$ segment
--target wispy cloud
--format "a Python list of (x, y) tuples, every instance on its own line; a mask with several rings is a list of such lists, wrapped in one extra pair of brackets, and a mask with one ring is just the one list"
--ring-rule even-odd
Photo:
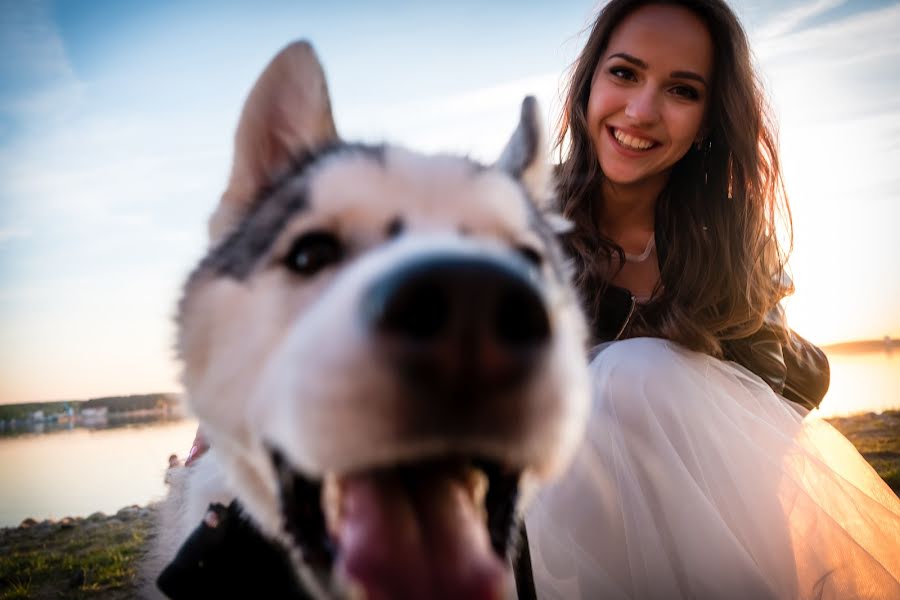
[[(757, 55), (764, 61), (790, 54), (807, 54), (821, 65), (831, 65), (834, 60), (851, 61), (874, 57), (895, 55), (900, 47), (900, 4), (867, 11), (863, 10), (840, 19), (793, 31), (794, 25), (814, 14), (824, 12), (823, 5), (834, 4), (828, 0), (813, 3), (819, 11), (812, 12), (812, 5), (808, 6), (810, 15), (799, 21), (790, 17), (793, 11), (777, 15), (772, 21), (773, 25), (764, 28), (756, 44)], [(789, 22), (789, 26), (780, 27), (781, 19)]]
[(434, 104), (431, 113), (444, 118), (461, 116), (498, 109), (507, 109), (510, 104), (522, 99), (526, 95), (530, 94), (542, 96), (546, 99), (559, 87), (560, 79), (560, 73), (544, 73), (473, 90), (462, 91)]
[(50, 3), (45, 0), (0, 0), (0, 81), (5, 82), (0, 89), (0, 111), (15, 118), (54, 115), (66, 110), (80, 101), (83, 96), (85, 85), (77, 76), (68, 57), (61, 37), (53, 21)]
[(26, 228), (4, 227), (0, 227), (0, 243), (20, 239), (31, 237), (32, 231)]
[(802, 24), (839, 6), (846, 4), (847, 0), (814, 0), (814, 1), (789, 8), (772, 16), (769, 20), (757, 33), (757, 39), (762, 42), (770, 38), (778, 37), (790, 32)]
[(798, 108), (790, 118), (796, 123), (814, 123), (827, 125), (876, 119), (881, 121), (872, 131), (879, 135), (878, 128), (883, 131), (900, 107), (900, 72), (895, 68), (900, 55), (900, 3), (879, 9), (861, 10), (798, 30), (767, 38), (756, 44), (757, 55), (769, 80), (773, 96)]
[(444, 151), (461, 152), (482, 160), (493, 160), (517, 122), (519, 106), (525, 96), (532, 95), (537, 97), (545, 119), (550, 123), (555, 122), (561, 104), (558, 93), (561, 77), (559, 73), (543, 73), (482, 87), (468, 89), (444, 96), (423, 96), (404, 102), (372, 106), (360, 105), (348, 106), (340, 118), (341, 130), (350, 137), (404, 144), (423, 151)]

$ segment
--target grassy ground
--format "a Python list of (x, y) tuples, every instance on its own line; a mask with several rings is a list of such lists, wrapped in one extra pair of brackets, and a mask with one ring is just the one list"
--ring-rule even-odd
[(900, 496), (900, 410), (884, 411), (880, 415), (871, 413), (849, 417), (829, 419), (830, 423), (848, 438), (898, 496)]
[[(0, 529), (0, 600), (23, 598), (72, 599), (87, 599), (98, 598), (122, 600), (137, 597), (135, 578), (139, 556), (150, 535), (151, 509), (129, 507), (112, 516), (94, 515), (85, 519), (64, 519), (59, 522), (29, 523), (18, 528)], [(870, 414), (828, 420), (852, 442), (894, 491), (900, 495), (900, 411), (889, 411), (879, 415)]]
[(137, 560), (148, 536), (151, 522), (149, 510), (134, 508), (122, 509), (116, 516), (108, 517), (99, 514), (83, 519), (65, 519), (55, 523), (49, 521), (0, 530), (0, 599), (34, 598), (73, 599), (100, 598), (122, 600), (136, 597), (135, 580)]

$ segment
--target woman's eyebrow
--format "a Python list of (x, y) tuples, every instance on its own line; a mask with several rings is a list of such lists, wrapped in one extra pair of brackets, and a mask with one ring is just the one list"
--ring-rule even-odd
[(621, 58), (641, 68), (645, 69), (648, 67), (647, 63), (642, 60), (635, 57), (626, 53), (621, 52), (610, 55), (607, 60), (614, 58)]
[(704, 86), (708, 87), (707, 81), (700, 75), (694, 72), (690, 71), (673, 71), (670, 75), (671, 78), (676, 79), (685, 79), (694, 80), (703, 84)]
[[(687, 79), (699, 82), (708, 87), (708, 84), (704, 77), (699, 74), (692, 71), (673, 71), (670, 75), (671, 78), (676, 79)], [(623, 52), (619, 52), (609, 56), (607, 60), (614, 58), (620, 58), (640, 68), (644, 69), (648, 69), (648, 64), (644, 61), (632, 55)]]

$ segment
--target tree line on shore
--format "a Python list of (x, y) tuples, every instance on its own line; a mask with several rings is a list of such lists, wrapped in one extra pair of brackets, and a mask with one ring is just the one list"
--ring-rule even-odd
[(0, 405), (0, 422), (22, 421), (33, 419), (35, 414), (41, 414), (45, 419), (55, 416), (79, 414), (86, 409), (106, 409), (107, 414), (126, 413), (140, 411), (151, 411), (155, 410), (164, 411), (176, 409), (179, 402), (177, 394), (169, 393), (137, 394), (136, 395), (103, 397), (86, 400), (76, 400)]

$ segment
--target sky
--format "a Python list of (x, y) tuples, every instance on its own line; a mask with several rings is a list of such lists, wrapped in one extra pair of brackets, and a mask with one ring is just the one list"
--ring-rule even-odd
[[(564, 75), (584, 41), (597, 2), (585, 0), (530, 2), (284, 2), (0, 0), (0, 403), (80, 398), (178, 389), (172, 317), (183, 279), (205, 250), (206, 221), (223, 188), (230, 163), (232, 135), (244, 97), (269, 59), (290, 40), (311, 39), (325, 67), (339, 133), (346, 139), (403, 144), (424, 151), (459, 151), (488, 162), (495, 158), (515, 124), (522, 96), (536, 94), (551, 127), (558, 117)], [(779, 120), (782, 154), (795, 231), (791, 268), (798, 292), (785, 302), (792, 327), (819, 344), (900, 335), (900, 60), (900, 2), (853, 0), (736, 0), (731, 4), (749, 32), (758, 67)]]

